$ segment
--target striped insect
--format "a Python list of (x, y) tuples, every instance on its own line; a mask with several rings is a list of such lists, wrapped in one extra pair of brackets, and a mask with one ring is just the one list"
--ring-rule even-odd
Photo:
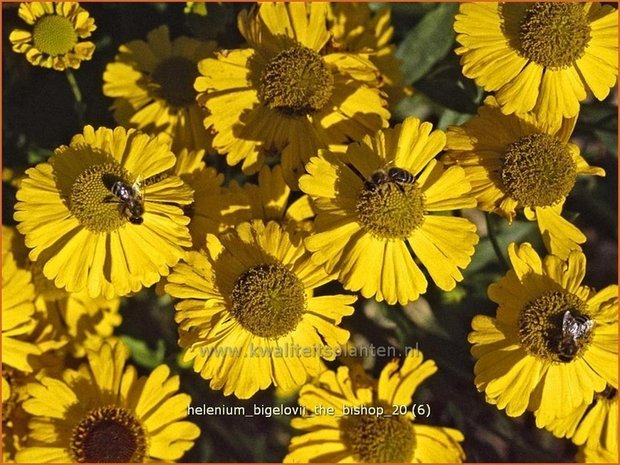
[(127, 183), (121, 178), (115, 175), (109, 174), (105, 174), (102, 178), (103, 183), (112, 195), (106, 197), (104, 201), (110, 203), (118, 203), (120, 214), (124, 217), (131, 223), (135, 225), (139, 225), (143, 223), (144, 205), (144, 197), (141, 188), (142, 185), (140, 176), (132, 185)]
[(562, 362), (568, 362), (572, 361), (584, 344), (584, 340), (586, 340), (590, 334), (594, 325), (594, 321), (585, 315), (579, 314), (575, 316), (568, 310), (563, 314), (561, 336), (558, 341), (557, 348), (557, 352), (559, 357)]
[(390, 183), (394, 184), (404, 193), (404, 189), (403, 185), (415, 183), (416, 179), (414, 175), (405, 169), (397, 167), (391, 167), (386, 170), (384, 169), (380, 169), (374, 172), (369, 179), (364, 182), (365, 188), (370, 191), (373, 192), (380, 188), (380, 186)]

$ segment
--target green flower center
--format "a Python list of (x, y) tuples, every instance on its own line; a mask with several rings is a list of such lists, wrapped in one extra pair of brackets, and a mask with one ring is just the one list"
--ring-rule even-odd
[(70, 445), (70, 450), (75, 461), (79, 463), (121, 463), (142, 462), (146, 455), (147, 441), (145, 432), (139, 421), (135, 418), (133, 414), (122, 408), (110, 406), (102, 407), (90, 411), (73, 430)]
[(567, 363), (576, 357), (580, 356), (592, 340), (592, 328), (587, 329), (582, 325), (582, 329), (574, 331), (566, 328), (566, 312), (570, 312), (569, 322), (576, 321), (580, 324), (590, 320), (586, 312), (586, 304), (575, 295), (562, 291), (548, 291), (539, 297), (527, 303), (522, 310), (519, 319), (519, 338), (522, 346), (528, 353), (545, 361)]
[(591, 29), (586, 17), (582, 4), (563, 2), (539, 2), (528, 8), (520, 25), (519, 36), (522, 54), (527, 58), (541, 65), (554, 69), (566, 68), (583, 56), (591, 37)]
[(539, 206), (551, 206), (565, 198), (574, 186), (576, 177), (576, 166), (567, 145), (555, 137), (545, 134), (531, 134), (522, 137), (508, 146), (505, 152), (501, 172), (501, 178), (507, 194), (524, 206), (532, 207)]
[(402, 416), (389, 417), (366, 415), (352, 415), (344, 417), (341, 421), (341, 436), (342, 440), (354, 454), (355, 461), (363, 463), (410, 463), (414, 454), (416, 443), (416, 437), (413, 425), (408, 419)]
[(176, 107), (186, 107), (195, 103), (196, 93), (193, 86), (195, 80), (198, 75), (197, 65), (189, 59), (179, 56), (172, 56), (165, 59), (159, 63), (151, 74), (151, 91), (160, 98), (164, 99), (170, 105)]
[(128, 206), (111, 192), (111, 182), (105, 179), (119, 180), (130, 186), (134, 181), (131, 175), (117, 163), (111, 162), (91, 166), (79, 175), (71, 187), (69, 207), (70, 211), (79, 221), (82, 226), (95, 233), (108, 233), (116, 230), (126, 224), (129, 218), (126, 207)]
[(237, 279), (232, 292), (232, 312), (235, 317), (244, 328), (256, 336), (268, 338), (277, 338), (287, 334), (296, 328), (306, 309), (306, 299), (304, 285), (297, 276), (286, 268), (279, 264), (269, 264), (254, 267), (244, 273)]
[(260, 78), (259, 97), (263, 103), (273, 109), (290, 116), (301, 116), (311, 114), (323, 108), (328, 102), (333, 90), (333, 77), (326, 64), (319, 54), (308, 48), (299, 45), (282, 52), (275, 56), (264, 69)]
[(425, 196), (416, 183), (407, 184), (388, 181), (384, 183), (375, 185), (372, 190), (366, 186), (361, 190), (357, 200), (356, 208), (358, 215), (358, 220), (369, 233), (381, 239), (397, 239), (402, 240), (408, 237), (412, 232), (423, 224), (425, 212)]
[(72, 23), (67, 17), (56, 15), (47, 15), (42, 17), (35, 23), (33, 33), (33, 41), (35, 48), (48, 55), (53, 56), (63, 55), (73, 49), (77, 42), (78, 36)]

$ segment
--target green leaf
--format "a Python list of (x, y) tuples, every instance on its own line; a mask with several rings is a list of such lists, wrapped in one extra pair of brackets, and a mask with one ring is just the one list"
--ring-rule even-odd
[[(540, 243), (539, 234), (535, 222), (527, 221), (515, 221), (511, 224), (504, 220), (502, 226), (496, 225), (498, 229), (496, 232), (498, 242), (505, 258), (507, 258), (507, 247), (512, 242), (522, 243), (523, 242), (531, 242), (536, 248)], [(498, 258), (488, 237), (484, 237), (480, 241), (476, 248), (472, 261), (464, 272), (466, 279), (470, 277), (475, 279), (478, 274), (489, 265), (498, 265)], [(501, 219), (493, 217), (493, 221), (500, 221)]]
[(145, 368), (153, 369), (163, 363), (165, 352), (165, 344), (163, 339), (157, 339), (157, 348), (152, 351), (144, 341), (125, 335), (119, 337), (129, 348), (131, 352), (131, 357), (135, 363)]
[(234, 25), (235, 17), (234, 7), (220, 3), (210, 3), (208, 9), (207, 15), (207, 8), (204, 3), (194, 1), (192, 6), (185, 9), (187, 25), (194, 35), (201, 40), (211, 40), (216, 38)]
[(473, 81), (463, 76), (461, 72), (461, 66), (456, 57), (449, 56), (430, 73), (424, 76), (416, 85), (416, 90), (422, 92), (433, 101), (458, 113), (467, 114), (475, 114), (482, 99), (483, 95), (483, 89), (475, 85)]
[(425, 15), (421, 20), (407, 35), (397, 50), (396, 56), (403, 61), (402, 70), (407, 84), (413, 84), (423, 76), (450, 51), (455, 37), (453, 29), (454, 16), (459, 4), (451, 3), (443, 3)]

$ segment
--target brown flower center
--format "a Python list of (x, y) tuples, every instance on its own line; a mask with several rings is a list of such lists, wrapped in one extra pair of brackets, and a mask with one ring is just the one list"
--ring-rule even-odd
[[(91, 166), (81, 173), (74, 182), (71, 188), (69, 205), (70, 210), (85, 228), (95, 233), (106, 233), (116, 230), (128, 222), (128, 214), (126, 210), (127, 203), (112, 193), (111, 187), (114, 180), (119, 180), (129, 186), (135, 181), (131, 175), (117, 163), (112, 162)], [(106, 178), (111, 180), (106, 182)]]
[(414, 427), (410, 420), (403, 416), (396, 416), (390, 417), (367, 415), (351, 415), (344, 417), (341, 421), (341, 436), (342, 440), (354, 454), (355, 461), (363, 463), (410, 463), (413, 457), (416, 445), (416, 437)]
[(356, 208), (358, 215), (358, 220), (368, 232), (381, 239), (405, 239), (416, 229), (423, 224), (425, 212), (425, 195), (416, 183), (400, 183), (388, 180), (379, 184), (367, 182), (365, 187), (360, 191), (357, 201)]
[(594, 322), (588, 316), (586, 312), (586, 304), (575, 295), (562, 291), (549, 291), (527, 303), (521, 312), (519, 319), (519, 336), (521, 344), (528, 353), (543, 360), (556, 362), (567, 363), (580, 356), (592, 340), (592, 329)]
[(232, 292), (232, 313), (244, 328), (256, 336), (268, 338), (276, 338), (287, 334), (296, 328), (306, 309), (306, 299), (304, 285), (297, 276), (282, 265), (276, 263), (256, 266), (245, 272), (237, 279)]
[(259, 97), (264, 104), (285, 115), (292, 116), (301, 116), (317, 112), (325, 106), (332, 94), (333, 88), (333, 77), (325, 62), (319, 54), (304, 46), (299, 45), (282, 51), (269, 62), (263, 71), (260, 80)]
[(508, 146), (505, 151), (501, 173), (501, 177), (506, 193), (522, 205), (530, 207), (554, 205), (568, 195), (574, 186), (577, 172), (576, 167), (567, 145), (555, 137), (545, 134), (530, 134), (522, 137)]
[(91, 410), (74, 429), (72, 433), (70, 448), (75, 461), (79, 463), (131, 463), (144, 461), (147, 447), (147, 440), (145, 432), (142, 426), (132, 413), (120, 407), (110, 406)]
[(591, 39), (591, 30), (584, 11), (583, 4), (568, 2), (538, 2), (526, 10), (526, 14), (520, 24), (519, 37), (521, 44), (521, 52), (527, 58), (549, 68), (558, 69), (570, 66), (577, 60), (582, 57)]
[(160, 98), (164, 99), (170, 105), (174, 107), (185, 107), (195, 104), (196, 92), (193, 86), (196, 78), (199, 75), (196, 64), (187, 58), (179, 56), (172, 56), (165, 59), (158, 64), (151, 75), (151, 90)]

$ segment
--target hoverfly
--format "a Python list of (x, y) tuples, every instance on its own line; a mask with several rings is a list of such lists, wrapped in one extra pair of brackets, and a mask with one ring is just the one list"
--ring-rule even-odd
[(586, 315), (579, 314), (575, 316), (568, 310), (563, 314), (561, 334), (557, 346), (557, 351), (559, 358), (562, 362), (568, 362), (572, 361), (584, 344), (584, 340), (588, 337), (591, 332), (595, 322)]

